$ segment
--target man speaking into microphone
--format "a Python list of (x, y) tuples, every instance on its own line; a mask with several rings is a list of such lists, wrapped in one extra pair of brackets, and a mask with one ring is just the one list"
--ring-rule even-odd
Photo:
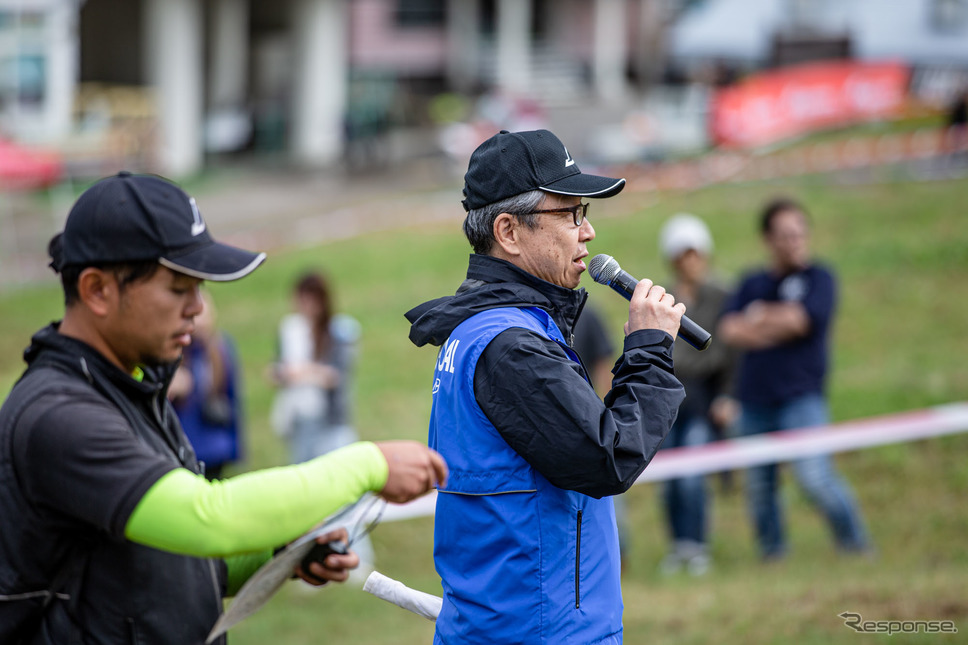
[(674, 375), (671, 349), (686, 307), (649, 279), (638, 282), (630, 301), (623, 352), (613, 368), (613, 382), (604, 402), (596, 395), (584, 366), (572, 347), (572, 331), (587, 296), (578, 286), (594, 233), (583, 198), (616, 196), (626, 180), (583, 174), (561, 141), (548, 130), (496, 134), (473, 151), (465, 177), (463, 230), (473, 249), (466, 278), (455, 294), (427, 302), (408, 312), (411, 342), (439, 346), (433, 378), (429, 444), (446, 458), (451, 475), (437, 497), (434, 555), (443, 590), (443, 606), (436, 623), (435, 643), (622, 643), (622, 609), (619, 547), (611, 495), (626, 492), (650, 461), (674, 421), (685, 391)]

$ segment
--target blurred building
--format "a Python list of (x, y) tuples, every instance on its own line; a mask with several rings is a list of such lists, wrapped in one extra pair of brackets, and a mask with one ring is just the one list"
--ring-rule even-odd
[[(864, 61), (896, 60), (912, 68), (916, 93), (922, 89), (919, 84), (932, 81), (935, 95), (939, 90), (951, 96), (963, 84), (968, 84), (968, 0), (775, 0), (699, 0), (692, 3), (668, 31), (668, 62), (682, 76), (734, 77), (746, 71), (810, 61), (848, 58)], [(925, 95), (930, 99), (944, 99)]]
[(471, 98), (493, 89), (534, 96), (549, 104), (594, 104), (620, 106), (630, 92), (670, 78), (667, 55), (688, 79), (727, 83), (735, 71), (826, 56), (895, 57), (918, 64), (968, 69), (968, 0), (788, 0), (0, 0), (0, 136), (59, 147), (73, 173), (94, 175), (119, 164), (178, 177), (194, 173), (205, 164), (208, 153), (250, 152), (275, 155), (299, 164), (326, 165), (341, 159), (348, 143), (428, 122), (432, 97), (446, 91)]
[(74, 69), (77, 56), (77, 40), (74, 30), (77, 8), (76, 3), (52, 0), (29, 2), (21, 0), (0, 0), (0, 126), (5, 132), (14, 129), (19, 136), (29, 139), (40, 138), (47, 132), (59, 136), (69, 131), (74, 79)]
[(652, 33), (661, 0), (0, 0), (0, 131), (21, 140), (64, 145), (78, 154), (92, 148), (95, 134), (111, 126), (115, 154), (141, 155), (143, 162), (174, 176), (192, 173), (203, 165), (206, 151), (225, 151), (244, 147), (264, 151), (283, 151), (300, 163), (325, 164), (340, 158), (347, 129), (347, 112), (357, 94), (362, 95), (363, 109), (405, 112), (421, 95), (449, 89), (467, 93), (494, 87), (577, 100), (621, 95), (636, 60), (655, 60)]

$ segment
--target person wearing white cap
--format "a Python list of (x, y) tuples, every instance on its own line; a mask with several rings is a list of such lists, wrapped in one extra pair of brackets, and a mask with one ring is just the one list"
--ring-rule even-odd
[[(678, 417), (663, 445), (662, 449), (701, 445), (709, 442), (714, 434), (729, 427), (736, 417), (738, 408), (731, 395), (737, 353), (722, 343), (713, 343), (705, 352), (696, 352), (677, 344), (672, 347), (676, 374), (686, 390), (686, 398), (680, 406)], [(694, 215), (681, 213), (672, 217), (664, 224), (659, 237), (660, 252), (674, 273), (674, 282), (669, 288), (677, 300), (685, 303), (693, 320), (704, 328), (714, 329), (729, 292), (723, 284), (709, 277), (709, 266), (714, 243), (706, 223)], [(704, 575), (711, 565), (707, 544), (707, 505), (704, 476), (699, 475), (667, 481), (662, 489), (662, 500), (669, 527), (672, 548), (661, 564), (662, 573), (671, 574), (683, 569), (692, 575)]]

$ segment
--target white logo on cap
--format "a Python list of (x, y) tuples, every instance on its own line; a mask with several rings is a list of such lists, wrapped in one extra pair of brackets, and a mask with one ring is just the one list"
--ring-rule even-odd
[(193, 223), (191, 229), (192, 236), (196, 236), (202, 233), (206, 230), (206, 224), (202, 219), (194, 198), (190, 198), (190, 203), (193, 214)]
[(565, 148), (566, 158), (565, 163), (565, 167), (569, 167), (575, 164), (575, 162), (571, 157), (571, 156), (566, 147)]

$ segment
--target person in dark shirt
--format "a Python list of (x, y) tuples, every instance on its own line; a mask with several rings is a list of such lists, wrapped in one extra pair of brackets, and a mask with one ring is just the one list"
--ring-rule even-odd
[(611, 384), (611, 369), (617, 356), (615, 347), (609, 334), (601, 312), (588, 300), (574, 326), (574, 349), (581, 358), (589, 374), (592, 385), (601, 396), (609, 391)]
[[(744, 350), (738, 374), (738, 397), (742, 405), (740, 433), (750, 435), (795, 428), (822, 426), (829, 422), (825, 392), (830, 327), (836, 305), (836, 283), (831, 271), (810, 258), (808, 217), (803, 207), (790, 199), (777, 199), (767, 204), (761, 218), (761, 232), (771, 260), (767, 268), (748, 273), (727, 305), (717, 331), (721, 340)], [(839, 548), (846, 552), (868, 552), (868, 538), (856, 503), (848, 485), (838, 476), (828, 455), (822, 455), (793, 461), (793, 471), (801, 487), (826, 518)], [(778, 469), (776, 464), (752, 468), (747, 473), (748, 499), (762, 556), (766, 559), (781, 558), (787, 550), (778, 492)]]
[(943, 151), (951, 159), (968, 154), (968, 86), (959, 92), (947, 111), (945, 127), (942, 132)]
[[(211, 236), (193, 198), (164, 178), (123, 172), (98, 182), (78, 197), (61, 232), (49, 244), (52, 268), (61, 275), (65, 306), (63, 319), (37, 331), (23, 357), (29, 366), (0, 409), (0, 642), (36, 645), (75, 643), (169, 645), (202, 644), (223, 610), (223, 599), (236, 591), (280, 547), (286, 545), (368, 491), (392, 501), (407, 501), (446, 480), (446, 466), (441, 457), (418, 442), (360, 442), (303, 464), (257, 471), (215, 482), (204, 479), (194, 451), (165, 395), (204, 307), (199, 290), (204, 280), (232, 281), (250, 274), (266, 256), (216, 242)], [(309, 560), (293, 572), (313, 585), (345, 580), (360, 559), (350, 550)], [(348, 529), (343, 526), (316, 539), (348, 543)], [(225, 635), (211, 640), (224, 645)]]

